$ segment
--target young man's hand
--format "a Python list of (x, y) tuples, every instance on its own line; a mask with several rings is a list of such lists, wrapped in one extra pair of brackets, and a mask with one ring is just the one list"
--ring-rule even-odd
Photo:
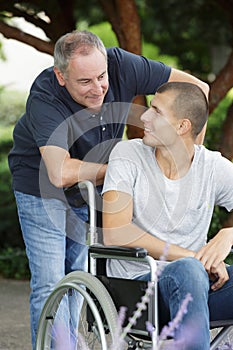
[(225, 263), (223, 262), (221, 262), (218, 266), (217, 268), (212, 268), (211, 271), (208, 271), (209, 277), (213, 282), (212, 286), (211, 284), (211, 288), (214, 292), (215, 291), (219, 289), (228, 281), (229, 277), (226, 267)]
[(224, 262), (225, 258), (227, 257), (231, 250), (233, 242), (233, 228), (225, 228), (220, 230), (216, 236), (212, 239), (203, 247), (195, 254), (195, 258), (201, 261), (209, 275), (211, 279), (215, 281), (211, 288), (214, 290), (221, 288), (222, 286), (229, 278)]

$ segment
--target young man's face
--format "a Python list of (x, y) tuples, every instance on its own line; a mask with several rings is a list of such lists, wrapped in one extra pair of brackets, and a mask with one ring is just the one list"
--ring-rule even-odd
[(147, 145), (154, 147), (168, 147), (172, 145), (176, 141), (178, 137), (177, 131), (179, 123), (179, 120), (173, 116), (172, 108), (171, 108), (174, 97), (174, 93), (170, 92), (159, 93), (155, 94), (151, 102), (151, 106), (141, 117), (141, 119), (144, 124), (144, 133), (143, 142)]
[(98, 49), (93, 48), (88, 55), (77, 54), (74, 58), (70, 60), (69, 65), (67, 71), (65, 75), (60, 72), (55, 68), (55, 72), (58, 79), (60, 85), (65, 86), (68, 91), (74, 100), (85, 107), (98, 111), (102, 105), (109, 86), (108, 80), (107, 63), (106, 58)]

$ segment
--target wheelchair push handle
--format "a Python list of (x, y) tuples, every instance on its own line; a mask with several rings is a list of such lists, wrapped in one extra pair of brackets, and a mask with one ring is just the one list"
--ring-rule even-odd
[(87, 190), (88, 195), (87, 202), (89, 209), (89, 231), (90, 241), (90, 245), (97, 243), (98, 241), (96, 225), (97, 221), (96, 216), (96, 207), (95, 188), (92, 182), (88, 180), (83, 181), (77, 184), (79, 189), (82, 195), (82, 190)]
[(101, 244), (98, 244), (98, 236), (96, 226), (97, 222), (96, 211), (96, 191), (94, 186), (92, 182), (88, 180), (84, 180), (86, 181), (79, 182), (77, 185), (82, 195), (82, 190), (87, 190), (88, 196), (89, 197), (85, 199), (88, 203), (89, 209), (89, 225), (90, 223), (89, 233), (90, 237), (89, 242), (90, 247), (89, 248), (89, 253), (94, 254), (105, 254), (109, 256), (109, 257), (114, 256), (133, 258), (146, 258), (148, 253), (146, 249), (139, 247), (132, 248), (128, 247), (112, 246), (105, 246)]

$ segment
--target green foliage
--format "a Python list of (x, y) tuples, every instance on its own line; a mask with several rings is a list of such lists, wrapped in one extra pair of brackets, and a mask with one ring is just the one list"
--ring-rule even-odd
[(165, 55), (166, 54), (161, 54), (159, 48), (154, 44), (147, 42), (143, 41), (142, 46), (142, 54), (146, 57), (150, 59), (160, 61), (166, 64), (175, 68), (178, 67), (178, 61), (177, 57), (173, 56)]
[(3, 46), (1, 42), (0, 43), (0, 60), (5, 61), (6, 59), (3, 49), (3, 47), (1, 46)]
[[(223, 123), (226, 117), (227, 110), (232, 103), (233, 89), (227, 95), (221, 102), (209, 117), (207, 130), (205, 140), (205, 145), (208, 149), (215, 150), (219, 150), (222, 135), (222, 131)], [(222, 227), (229, 214), (224, 208), (216, 207), (214, 211), (212, 220), (209, 231), (208, 238), (212, 238)]]
[(23, 113), (25, 109), (25, 105), (26, 97), (25, 93), (20, 92), (16, 91), (9, 91), (3, 88), (0, 92), (0, 126), (3, 126), (14, 125), (19, 118)]
[(216, 206), (214, 210), (214, 211), (211, 223), (208, 234), (208, 240), (209, 240), (214, 237), (223, 226), (223, 225), (229, 214), (224, 208)]
[(12, 132), (13, 126), (0, 126), (0, 223), (1, 221), (0, 230), (0, 248), (6, 247), (8, 245), (22, 247), (24, 246), (19, 225), (16, 207), (15, 201), (11, 186), (11, 175), (9, 170), (7, 157), (10, 150), (12, 146)]
[(225, 262), (230, 265), (233, 265), (233, 253), (230, 253), (228, 257), (226, 258)]
[(15, 122), (21, 115), (25, 107), (25, 98), (22, 94), (4, 91), (0, 95), (0, 159), (0, 230), (0, 273), (3, 277), (19, 279), (26, 278), (28, 279), (30, 275), (28, 265), (28, 261), (25, 253), (24, 246), (18, 219), (15, 201), (11, 186), (11, 175), (9, 170), (7, 157), (9, 152), (12, 147), (12, 137), (13, 125)]
[(77, 20), (77, 28), (80, 29), (87, 29), (88, 26), (90, 26), (101, 23), (101, 22), (106, 21), (106, 17), (100, 5), (98, 0), (87, 0), (89, 1), (83, 0), (79, 0), (76, 7), (75, 8), (74, 16)]
[(228, 92), (228, 93), (224, 99), (219, 103), (217, 107), (209, 117), (208, 123), (207, 134), (206, 132), (205, 143), (206, 147), (212, 150), (219, 150), (221, 141), (223, 123), (226, 117), (227, 111), (231, 104), (232, 104), (233, 98), (233, 89)]
[[(119, 45), (115, 34), (113, 31), (109, 22), (102, 22), (102, 23), (90, 26), (91, 27), (85, 27), (84, 25), (83, 29), (86, 29), (91, 31), (97, 35), (101, 38), (106, 48), (107, 47), (111, 47), (115, 46), (118, 47)], [(173, 67), (177, 67), (178, 65), (178, 60), (175, 56), (161, 55), (159, 51), (159, 49), (155, 44), (147, 42), (143, 40), (142, 45), (142, 54), (146, 57), (150, 59), (157, 60), (162, 62)]]
[(28, 264), (28, 260), (26, 254), (24, 250), (17, 248), (13, 248), (10, 247), (0, 250), (0, 275), (6, 278), (23, 279), (29, 279), (30, 277), (30, 273)]
[(113, 31), (109, 22), (103, 22), (98, 24), (90, 26), (89, 28), (84, 28), (91, 31), (101, 38), (106, 48), (107, 47), (119, 46), (118, 43), (115, 33)]
[(157, 45), (160, 49), (161, 54), (164, 54), (178, 57), (179, 66), (183, 69), (187, 69), (199, 76), (207, 77), (212, 68), (211, 55), (212, 48), (217, 45), (226, 45), (232, 48), (232, 32), (231, 23), (227, 13), (225, 13), (217, 1), (209, 0), (194, 0), (187, 5), (187, 0), (181, 0), (177, 1), (171, 0), (161, 1), (147, 0), (136, 0), (141, 20), (141, 26), (143, 35), (146, 40)]

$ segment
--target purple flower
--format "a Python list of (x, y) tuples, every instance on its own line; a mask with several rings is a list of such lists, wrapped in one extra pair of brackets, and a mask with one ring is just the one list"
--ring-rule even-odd
[(226, 343), (220, 347), (219, 347), (215, 350), (233, 350), (233, 346), (228, 342)]
[(117, 323), (117, 328), (113, 335), (113, 342), (110, 350), (120, 350), (124, 343), (124, 338), (123, 340), (120, 336), (122, 329), (123, 324), (125, 320), (127, 308), (123, 306), (119, 308)]
[(169, 322), (168, 326), (164, 326), (161, 332), (160, 337), (161, 340), (167, 339), (169, 337), (174, 337), (175, 331), (178, 327), (179, 327), (185, 313), (186, 315), (187, 311), (187, 307), (189, 302), (193, 300), (193, 299), (190, 293), (188, 293), (182, 303), (175, 317), (172, 321)]

